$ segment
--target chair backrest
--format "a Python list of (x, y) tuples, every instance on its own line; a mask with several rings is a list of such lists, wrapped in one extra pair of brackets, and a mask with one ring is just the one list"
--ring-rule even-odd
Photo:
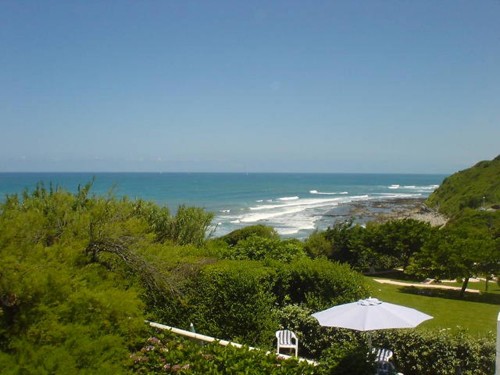
[(375, 349), (374, 347), (373, 351), (376, 355), (376, 361), (381, 362), (387, 362), (392, 359), (393, 355), (393, 353), (391, 350), (383, 348)]
[[(278, 330), (277, 332), (276, 330), (276, 335), (278, 342), (279, 345), (286, 345), (293, 344), (297, 343), (297, 337), (294, 332), (293, 332), (289, 330)], [(292, 340), (293, 338), (295, 341), (294, 343)]]

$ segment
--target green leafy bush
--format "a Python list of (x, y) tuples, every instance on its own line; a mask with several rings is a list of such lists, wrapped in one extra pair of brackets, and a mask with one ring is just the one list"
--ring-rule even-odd
[(169, 333), (157, 332), (154, 336), (149, 338), (141, 350), (131, 355), (130, 361), (133, 372), (141, 374), (160, 373), (197, 374), (253, 374), (257, 375), (266, 374), (287, 374), (308, 375), (319, 374), (314, 366), (304, 362), (299, 362), (295, 359), (286, 360), (279, 358), (274, 354), (259, 350), (250, 350), (246, 348), (238, 348), (231, 346), (222, 346), (217, 343), (205, 344), (198, 342), (187, 340)]
[(303, 249), (303, 243), (297, 240), (283, 240), (252, 235), (251, 236), (241, 240), (228, 250), (228, 258), (244, 260), (242, 259), (257, 260), (272, 259), (284, 262), (289, 262), (296, 258), (305, 257), (305, 253)]
[(295, 260), (288, 265), (281, 268), (279, 276), (283, 281), (281, 294), (276, 292), (280, 302), (286, 302), (299, 304), (303, 304), (314, 309), (322, 309), (338, 304), (353, 301), (368, 295), (368, 291), (365, 285), (362, 275), (352, 270), (349, 266), (331, 262), (325, 259), (312, 259), (305, 258)]
[(323, 232), (316, 232), (306, 241), (305, 246), (307, 253), (313, 257), (326, 257), (331, 260), (349, 264), (356, 270), (363, 271), (385, 270), (400, 267), (406, 268), (410, 263), (413, 255), (419, 252), (427, 240), (431, 237), (435, 230), (427, 223), (411, 219), (403, 219), (399, 220), (393, 220), (383, 223), (370, 223), (365, 227), (354, 225), (350, 221), (337, 224)]
[(197, 276), (193, 279), (188, 292), (185, 297), (191, 311), (188, 317), (195, 325), (199, 331), (218, 338), (231, 339), (237, 339), (250, 345), (269, 342), (273, 337), (276, 325), (273, 310), (275, 296), (271, 293), (273, 281), (273, 271), (256, 262), (246, 261), (222, 261), (203, 268)]
[(372, 375), (376, 373), (376, 363), (372, 355), (369, 355), (369, 349), (367, 345), (358, 341), (337, 341), (332, 342), (331, 346), (323, 352), (321, 359), (321, 366), (328, 370), (328, 373), (334, 375), (350, 375), (354, 374), (359, 375)]
[(275, 229), (271, 227), (263, 225), (253, 225), (238, 229), (220, 238), (224, 241), (230, 246), (234, 246), (239, 242), (250, 237), (255, 236), (262, 238), (273, 239), (279, 239), (279, 236)]
[(151, 205), (112, 197), (89, 197), (91, 184), (87, 184), (75, 194), (56, 188), (46, 189), (40, 184), (30, 193), (8, 196), (0, 206), (0, 350), (0, 368), (9, 369), (14, 373), (123, 373), (128, 351), (133, 348), (144, 329), (144, 300), (151, 301), (154, 295), (171, 295), (173, 279), (167, 279), (168, 275), (157, 272), (157, 268), (138, 252), (139, 248), (151, 248), (159, 239), (159, 234), (165, 230), (165, 224), (182, 226), (183, 230), (171, 231), (169, 241), (200, 244), (205, 235), (201, 231), (209, 216), (187, 208), (178, 213), (174, 220), (168, 217), (168, 210), (158, 209)]
[[(276, 313), (281, 307), (294, 303), (319, 309), (365, 297), (368, 293), (362, 277), (347, 266), (333, 263), (326, 260), (312, 260), (305, 257), (286, 263), (275, 261), (236, 261), (226, 260), (213, 263), (207, 263), (199, 268), (197, 272), (193, 273), (183, 289), (181, 298), (177, 300), (167, 301), (168, 305), (158, 315), (160, 321), (188, 328), (190, 321), (194, 323), (198, 331), (219, 338), (238, 340), (249, 345), (271, 346), (279, 323)], [(171, 307), (176, 305), (178, 309), (175, 313)]]
[(452, 375), (459, 373), (465, 375), (485, 375), (494, 373), (496, 348), (494, 338), (475, 338), (464, 332), (453, 334), (442, 331), (400, 330), (374, 332), (373, 340), (378, 345), (394, 350), (395, 361), (398, 369), (406, 375), (431, 375), (435, 374)]
[(184, 205), (179, 206), (176, 214), (169, 223), (167, 231), (168, 235), (166, 237), (170, 239), (175, 243), (181, 245), (185, 245), (192, 244), (200, 247), (205, 241), (208, 229), (212, 221), (213, 217), (213, 213), (208, 213), (201, 208), (193, 207), (188, 207)]

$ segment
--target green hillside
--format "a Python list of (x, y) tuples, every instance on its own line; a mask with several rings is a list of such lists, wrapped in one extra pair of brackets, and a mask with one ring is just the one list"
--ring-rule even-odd
[(427, 205), (450, 217), (454, 217), (466, 208), (481, 209), (486, 209), (497, 208), (500, 204), (500, 155), (490, 161), (482, 161), (470, 168), (458, 172), (446, 178), (441, 185), (427, 200)]

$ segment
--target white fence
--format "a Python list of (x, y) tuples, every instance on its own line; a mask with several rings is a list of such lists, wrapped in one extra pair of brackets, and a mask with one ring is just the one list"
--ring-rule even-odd
[[(206, 342), (216, 342), (224, 346), (233, 346), (239, 348), (245, 347), (242, 345), (234, 342), (223, 340), (219, 340), (213, 337), (208, 336), (185, 330), (169, 326), (154, 322), (146, 321), (150, 326), (156, 328), (170, 331), (173, 333), (189, 338)], [(285, 359), (296, 358), (291, 356), (277, 353), (275, 353), (277, 357)], [(313, 365), (317, 365), (317, 362), (310, 360), (302, 358), (297, 358), (298, 361), (305, 361)], [(250, 350), (261, 350), (253, 347), (248, 347), (244, 346)], [(266, 354), (271, 354), (271, 352), (266, 352)]]

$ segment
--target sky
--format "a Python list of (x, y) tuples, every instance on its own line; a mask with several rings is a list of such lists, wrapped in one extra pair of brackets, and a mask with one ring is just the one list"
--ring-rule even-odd
[(97, 1), (0, 0), (0, 172), (20, 171), (155, 172), (336, 172), (385, 173), (452, 173), (469, 167), (481, 160), (490, 160), (500, 154), (500, 0), (407, 0), (221, 1), (217, 0)]

